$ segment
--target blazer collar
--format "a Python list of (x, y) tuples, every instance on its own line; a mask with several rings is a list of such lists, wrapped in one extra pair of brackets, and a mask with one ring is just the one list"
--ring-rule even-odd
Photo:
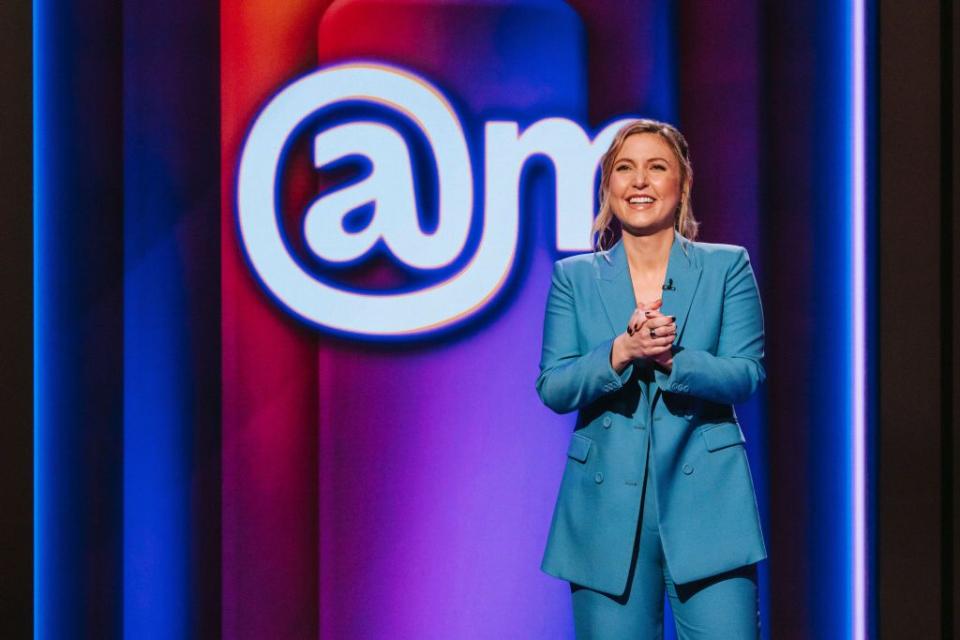
[[(596, 253), (594, 260), (597, 276), (596, 281), (613, 337), (623, 332), (636, 306), (636, 302), (622, 238), (608, 250)], [(676, 344), (680, 343), (692, 300), (700, 280), (702, 270), (695, 258), (692, 243), (674, 229), (674, 238), (669, 255), (665, 283), (669, 288), (663, 290), (661, 313), (676, 316), (677, 330)]]

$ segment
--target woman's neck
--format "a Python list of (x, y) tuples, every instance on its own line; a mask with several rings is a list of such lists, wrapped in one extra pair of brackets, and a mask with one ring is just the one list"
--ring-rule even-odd
[(649, 235), (634, 235), (624, 232), (622, 238), (631, 272), (635, 274), (644, 274), (665, 272), (674, 238), (674, 231), (672, 227)]

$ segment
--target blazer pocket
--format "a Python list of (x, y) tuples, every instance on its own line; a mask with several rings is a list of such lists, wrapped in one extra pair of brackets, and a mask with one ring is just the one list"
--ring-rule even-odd
[(576, 433), (572, 434), (567, 454), (571, 458), (580, 462), (585, 462), (593, 441), (589, 438)]
[(738, 444), (745, 444), (745, 439), (738, 423), (732, 422), (725, 422), (714, 425), (709, 425), (701, 429), (701, 434), (704, 440), (706, 447), (709, 451), (714, 451)]

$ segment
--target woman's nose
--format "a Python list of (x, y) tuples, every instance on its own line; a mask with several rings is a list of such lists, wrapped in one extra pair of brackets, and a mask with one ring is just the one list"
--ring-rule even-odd
[(638, 169), (634, 174), (634, 178), (633, 183), (637, 186), (646, 186), (646, 173), (643, 169)]

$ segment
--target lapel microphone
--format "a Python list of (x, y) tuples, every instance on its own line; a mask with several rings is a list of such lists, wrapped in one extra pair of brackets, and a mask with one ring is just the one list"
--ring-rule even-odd
[(673, 283), (673, 279), (671, 277), (663, 286), (662, 284), (662, 289), (665, 290), (676, 291), (676, 289)]

